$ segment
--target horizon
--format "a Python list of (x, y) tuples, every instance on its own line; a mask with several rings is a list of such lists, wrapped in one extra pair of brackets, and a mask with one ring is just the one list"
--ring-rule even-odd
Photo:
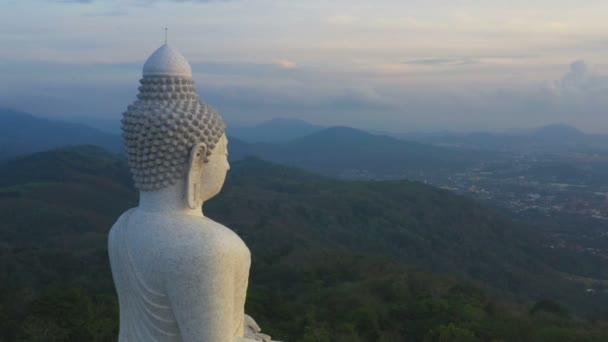
[[(278, 122), (302, 125), (316, 127), (320, 130), (343, 127), (358, 130), (372, 134), (389, 136), (393, 135), (412, 134), (453, 134), (462, 135), (482, 133), (501, 135), (522, 135), (531, 134), (543, 129), (559, 127), (573, 129), (585, 135), (606, 135), (599, 133), (593, 133), (587, 132), (573, 125), (567, 124), (562, 122), (550, 123), (546, 125), (529, 127), (514, 128), (502, 130), (461, 130), (463, 131), (446, 129), (442, 130), (415, 130), (409, 131), (377, 130), (340, 124), (330, 125), (317, 124), (298, 118), (275, 117), (256, 123), (248, 123), (240, 125), (236, 124), (235, 125), (227, 124), (227, 130), (234, 129), (257, 129), (265, 125), (274, 124)], [(121, 134), (120, 121), (108, 123), (100, 121), (75, 118), (57, 118), (40, 116), (35, 113), (26, 112), (16, 108), (0, 107), (0, 116), (5, 111), (26, 115), (30, 115), (39, 119), (49, 120), (71, 124), (80, 124), (104, 133), (115, 135)], [(234, 135), (230, 138), (240, 138)], [(272, 128), (277, 130), (277, 127)]]
[(51, 1), (29, 0), (7, 2), (0, 16), (5, 24), (0, 30), (0, 69), (4, 81), (0, 83), (0, 105), (50, 118), (89, 123), (118, 122), (127, 105), (134, 99), (144, 60), (164, 42), (164, 28), (169, 27), (169, 43), (182, 52), (191, 63), (200, 98), (217, 108), (230, 126), (254, 125), (275, 118), (299, 119), (317, 125), (342, 125), (366, 130), (398, 132), (475, 131), (501, 132), (564, 123), (587, 133), (608, 133), (608, 118), (602, 114), (608, 103), (605, 93), (608, 88), (608, 47), (601, 36), (608, 26), (601, 17), (608, 4), (594, 0), (581, 7), (564, 1), (515, 2), (506, 6), (495, 2), (467, 0), (429, 4), (418, 0), (405, 5), (395, 1), (325, 3), (318, 1), (296, 4), (268, 0), (198, 1), (97, 1), (91, 0)]

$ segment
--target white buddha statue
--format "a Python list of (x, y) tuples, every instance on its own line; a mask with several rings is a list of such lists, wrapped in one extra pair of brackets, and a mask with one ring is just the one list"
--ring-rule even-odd
[(127, 110), (122, 121), (123, 137), (136, 187), (140, 190), (140, 205), (124, 213), (112, 227), (109, 238), (109, 250), (112, 272), (119, 299), (120, 313), (120, 328), (119, 341), (190, 341), (205, 342), (270, 341), (270, 337), (261, 333), (255, 321), (244, 313), (248, 276), (251, 261), (249, 249), (233, 231), (203, 215), (202, 204), (217, 194), (222, 187), (229, 167), (227, 159), (227, 141), (222, 120), (214, 110), (200, 101), (195, 91), (190, 65), (181, 54), (166, 44), (154, 53), (145, 64), (138, 99)]

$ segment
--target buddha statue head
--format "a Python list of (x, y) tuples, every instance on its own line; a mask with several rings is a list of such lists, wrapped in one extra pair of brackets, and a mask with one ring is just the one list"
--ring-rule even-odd
[(125, 145), (129, 164), (135, 184), (142, 194), (157, 192), (167, 188), (178, 187), (185, 204), (192, 209), (200, 208), (203, 202), (217, 194), (222, 186), (229, 166), (227, 160), (227, 141), (224, 124), (218, 113), (208, 105), (202, 102), (196, 93), (190, 65), (182, 55), (166, 43), (153, 53), (145, 63), (137, 100), (129, 106), (122, 119), (123, 140)]

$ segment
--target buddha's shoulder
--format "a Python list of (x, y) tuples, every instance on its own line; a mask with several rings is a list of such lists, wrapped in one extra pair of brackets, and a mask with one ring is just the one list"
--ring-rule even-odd
[(171, 247), (169, 247), (174, 258), (180, 259), (178, 263), (184, 267), (195, 267), (200, 264), (205, 265), (211, 263), (214, 265), (218, 262), (244, 262), (250, 259), (250, 251), (240, 237), (230, 229), (219, 223), (207, 218), (192, 216), (182, 218), (179, 223), (171, 228), (172, 232), (170, 240)]
[(116, 234), (117, 234), (116, 231), (127, 223), (134, 212), (135, 212), (136, 208), (131, 208), (120, 215), (111, 228), (110, 233), (110, 238), (114, 237), (112, 236)]
[(209, 235), (220, 237), (238, 237), (231, 229), (225, 226), (220, 223), (213, 220), (205, 217), (191, 216), (184, 216), (180, 221), (180, 228), (192, 233), (196, 235), (201, 235), (205, 237), (209, 237)]
[(184, 215), (171, 218), (171, 217), (162, 219), (164, 222), (163, 226), (171, 236), (171, 240), (178, 246), (195, 246), (197, 249), (203, 246), (212, 252), (214, 249), (223, 250), (246, 249), (246, 246), (239, 236), (227, 227), (217, 222), (205, 217)]
[(248, 250), (244, 243), (239, 236), (227, 227), (206, 217), (189, 215), (171, 215), (143, 212), (134, 208), (124, 213), (115, 224), (113, 228), (128, 225), (131, 232), (140, 239), (164, 241), (162, 245), (170, 249), (197, 250), (201, 250), (202, 247), (205, 252), (212, 252), (216, 249), (221, 250), (228, 250), (243, 249)]

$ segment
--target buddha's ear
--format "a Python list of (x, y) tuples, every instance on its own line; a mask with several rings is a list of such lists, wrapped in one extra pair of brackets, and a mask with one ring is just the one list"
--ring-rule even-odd
[(186, 193), (188, 205), (191, 209), (195, 209), (201, 206), (203, 201), (201, 193), (201, 189), (203, 166), (205, 162), (206, 158), (207, 146), (203, 143), (199, 143), (190, 150), (189, 167), (187, 177), (187, 186)]

